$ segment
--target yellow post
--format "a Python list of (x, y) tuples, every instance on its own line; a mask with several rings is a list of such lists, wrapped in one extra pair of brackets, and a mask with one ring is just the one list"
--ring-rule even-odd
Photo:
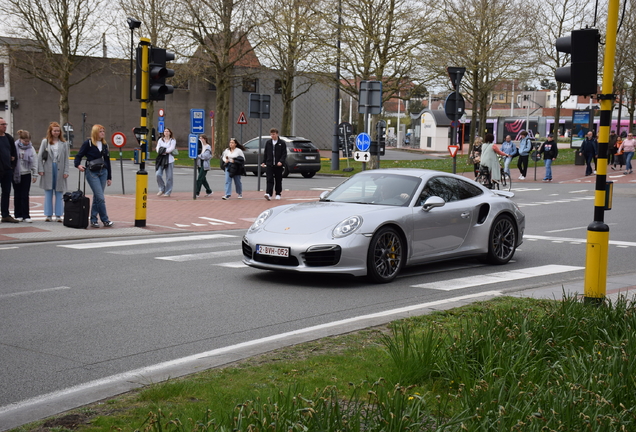
[(606, 286), (609, 238), (609, 226), (604, 223), (604, 217), (606, 194), (607, 170), (607, 155), (612, 113), (614, 68), (618, 20), (619, 0), (609, 0), (606, 32), (602, 90), (600, 95), (601, 103), (598, 156), (594, 206), (594, 220), (588, 227), (584, 291), (585, 301), (598, 303), (604, 300), (606, 293)]
[(149, 96), (149, 64), (150, 40), (146, 38), (141, 38), (139, 44), (141, 51), (141, 63), (140, 67), (141, 71), (141, 118), (140, 122), (141, 136), (140, 142), (141, 146), (141, 154), (140, 167), (136, 175), (135, 223), (135, 227), (146, 227), (146, 221), (147, 202), (148, 186), (148, 174), (145, 168), (145, 161), (147, 157), (148, 148), (147, 107)]

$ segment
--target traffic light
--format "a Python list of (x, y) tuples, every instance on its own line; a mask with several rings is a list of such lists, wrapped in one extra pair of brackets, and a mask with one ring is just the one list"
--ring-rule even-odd
[(555, 75), (557, 81), (570, 84), (570, 93), (573, 95), (588, 95), (595, 94), (597, 90), (598, 46), (600, 38), (598, 29), (581, 29), (572, 31), (570, 36), (561, 37), (556, 40), (556, 48), (558, 52), (569, 53), (571, 56), (571, 65), (566, 67), (557, 68)]
[(165, 100), (165, 95), (173, 93), (174, 89), (172, 85), (166, 84), (166, 78), (173, 77), (175, 74), (174, 70), (166, 68), (166, 63), (175, 59), (175, 54), (168, 51), (166, 49), (153, 47), (150, 51), (149, 68), (149, 100), (158, 101)]

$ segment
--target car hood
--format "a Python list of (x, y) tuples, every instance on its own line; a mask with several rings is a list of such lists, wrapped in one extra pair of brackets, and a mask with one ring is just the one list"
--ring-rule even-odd
[(322, 231), (327, 229), (331, 230), (336, 225), (348, 217), (356, 215), (364, 217), (364, 215), (371, 212), (375, 213), (379, 211), (395, 209), (396, 207), (359, 204), (326, 202), (317, 201), (298, 204), (289, 206), (281, 209), (271, 217), (264, 227), (264, 230), (271, 233), (288, 234), (310, 234)]

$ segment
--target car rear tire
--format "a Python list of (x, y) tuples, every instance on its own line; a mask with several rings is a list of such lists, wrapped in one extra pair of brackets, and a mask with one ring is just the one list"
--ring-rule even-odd
[(288, 164), (283, 164), (283, 171), (282, 176), (283, 178), (287, 178), (289, 175), (289, 169), (287, 165)]
[(487, 261), (492, 264), (500, 265), (505, 264), (511, 260), (516, 250), (517, 238), (517, 230), (516, 225), (513, 220), (509, 215), (500, 215), (495, 220), (491, 227), (488, 239), (488, 246)]
[(316, 172), (303, 172), (301, 173), (304, 178), (310, 178), (314, 177), (315, 173)]
[(370, 243), (367, 256), (367, 275), (373, 282), (380, 283), (386, 283), (390, 282), (397, 277), (404, 264), (405, 254), (405, 245), (403, 240), (399, 233), (393, 228), (389, 227), (384, 227), (375, 233)]

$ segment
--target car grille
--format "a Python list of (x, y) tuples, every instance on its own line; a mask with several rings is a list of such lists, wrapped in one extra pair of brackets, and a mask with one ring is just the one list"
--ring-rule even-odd
[(305, 263), (308, 267), (313, 267), (332, 266), (338, 264), (341, 256), (341, 247), (337, 245), (328, 245), (324, 246), (311, 246), (303, 255)]
[(298, 259), (294, 256), (286, 257), (271, 256), (267, 255), (253, 254), (253, 260), (259, 262), (276, 265), (295, 267), (299, 265)]
[(243, 255), (251, 260), (253, 252), (251, 247), (244, 241), (242, 243), (242, 247)]

